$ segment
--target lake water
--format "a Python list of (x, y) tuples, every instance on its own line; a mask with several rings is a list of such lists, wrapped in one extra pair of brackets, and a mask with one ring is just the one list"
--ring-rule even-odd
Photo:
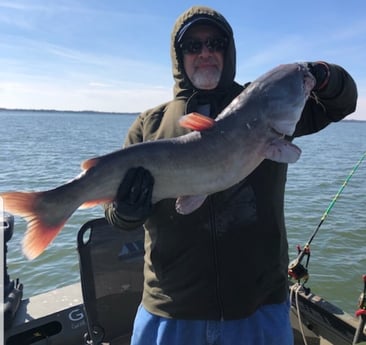
[[(83, 160), (121, 148), (126, 132), (136, 116), (111, 114), (0, 111), (0, 191), (17, 190), (42, 190), (52, 188), (64, 183), (80, 173), (80, 164)], [(286, 197), (286, 219), (291, 259), (296, 257), (296, 244), (304, 245), (318, 225), (325, 211), (353, 168), (366, 151), (366, 122), (341, 121), (316, 134), (296, 139), (295, 143), (304, 150), (299, 161), (289, 167)], [(357, 301), (363, 286), (361, 275), (366, 273), (366, 256), (365, 252), (366, 236), (366, 159), (359, 166), (330, 211), (312, 243), (309, 268), (310, 278), (307, 284), (312, 290), (350, 313), (357, 309)], [(76, 234), (83, 223), (90, 219), (104, 216), (100, 207), (87, 210), (78, 210), (67, 223), (64, 229), (43, 254), (33, 261), (28, 261), (21, 252), (21, 243), (26, 227), (25, 221), (17, 216), (14, 234), (8, 245), (8, 268), (12, 279), (19, 277), (24, 286), (24, 296), (26, 297), (76, 282), (80, 279), (76, 246)]]

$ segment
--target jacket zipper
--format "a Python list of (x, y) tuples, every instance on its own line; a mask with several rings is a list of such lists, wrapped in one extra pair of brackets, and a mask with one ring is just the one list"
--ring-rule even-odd
[(211, 228), (210, 226), (213, 252), (214, 263), (216, 275), (216, 282), (215, 286), (216, 292), (216, 296), (219, 308), (219, 312), (220, 320), (223, 320), (224, 311), (222, 297), (220, 292), (221, 290), (219, 264), (219, 256), (218, 251), (217, 238), (216, 219), (214, 211), (214, 194), (209, 197), (209, 209)]

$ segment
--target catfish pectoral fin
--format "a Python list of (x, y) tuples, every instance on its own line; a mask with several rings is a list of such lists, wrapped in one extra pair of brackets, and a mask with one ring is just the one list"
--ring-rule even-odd
[(283, 163), (292, 163), (296, 162), (299, 158), (301, 154), (301, 149), (295, 145), (288, 141), (284, 139), (276, 139), (267, 146), (264, 154), (265, 158), (278, 162)]

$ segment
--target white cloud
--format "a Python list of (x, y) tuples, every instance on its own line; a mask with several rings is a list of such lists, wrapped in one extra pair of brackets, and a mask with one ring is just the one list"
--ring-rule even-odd
[(113, 86), (110, 84), (98, 82), (91, 81), (93, 82), (89, 82), (88, 85), (88, 86), (98, 88), (107, 88)]

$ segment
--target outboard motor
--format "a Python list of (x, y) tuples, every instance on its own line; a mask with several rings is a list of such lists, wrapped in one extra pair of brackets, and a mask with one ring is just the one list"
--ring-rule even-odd
[(7, 244), (10, 240), (12, 238), (14, 226), (14, 216), (8, 213), (4, 213), (3, 220), (3, 224), (0, 224), (0, 230), (3, 234), (4, 238), (4, 265), (3, 269), (4, 273), (4, 328), (7, 329), (11, 327), (12, 323), (20, 304), (23, 294), (23, 285), (19, 283), (19, 279), (11, 280), (7, 268)]

